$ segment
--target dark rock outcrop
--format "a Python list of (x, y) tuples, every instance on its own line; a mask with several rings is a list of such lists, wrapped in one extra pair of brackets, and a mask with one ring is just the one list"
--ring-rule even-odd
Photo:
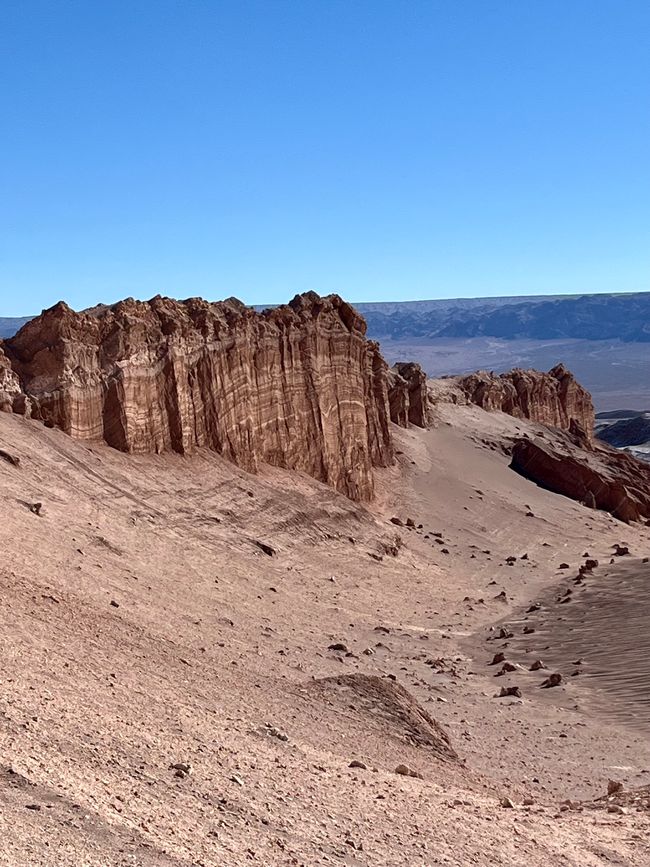
[(624, 522), (648, 520), (650, 516), (650, 466), (626, 454), (604, 448), (588, 450), (577, 447), (567, 437), (551, 445), (548, 441), (524, 439), (518, 440), (513, 447), (511, 466), (517, 472), (546, 489), (578, 501), (590, 507), (604, 510)]
[(619, 448), (642, 445), (650, 442), (650, 414), (640, 414), (632, 418), (626, 418), (603, 427), (597, 431), (597, 438), (613, 446)]
[[(389, 372), (376, 343), (366, 340), (365, 320), (341, 298), (306, 293), (287, 305), (259, 313), (233, 299), (216, 304), (197, 299), (180, 302), (158, 296), (147, 303), (128, 299), (113, 306), (77, 313), (61, 302), (25, 325), (14, 337), (0, 345), (0, 406), (6, 410), (28, 414), (83, 440), (101, 440), (122, 451), (140, 453), (189, 452), (198, 447), (211, 448), (246, 469), (254, 472), (260, 463), (301, 470), (357, 500), (369, 500), (373, 494), (373, 467), (388, 466), (393, 460), (388, 392)], [(400, 423), (424, 420), (426, 395), (415, 366), (404, 381), (409, 402)]]
[(480, 371), (458, 379), (458, 384), (469, 401), (489, 411), (502, 411), (515, 417), (536, 421), (563, 430), (570, 430), (573, 434), (586, 440), (591, 440), (594, 423), (594, 411), (591, 396), (561, 363), (546, 373), (538, 371), (516, 369), (500, 375)]

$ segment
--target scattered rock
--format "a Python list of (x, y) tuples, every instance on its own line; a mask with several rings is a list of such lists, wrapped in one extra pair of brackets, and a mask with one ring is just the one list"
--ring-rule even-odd
[(120, 606), (118, 602), (114, 600), (111, 600), (110, 603), (111, 606), (117, 608), (121, 607)]
[(507, 687), (502, 687), (497, 697), (499, 698), (508, 697), (514, 697), (521, 698), (522, 694), (520, 688), (517, 686), (511, 686)]
[(350, 762), (348, 767), (351, 768), (355, 768), (363, 770), (367, 770), (367, 766), (363, 761), (357, 760), (355, 759)]
[(630, 551), (628, 546), (623, 546), (618, 544), (614, 544), (614, 556), (622, 556), (629, 555)]
[(570, 567), (571, 566), (567, 563), (564, 562), (560, 564), (558, 568), (561, 570), (569, 569)]
[(537, 659), (529, 666), (529, 671), (536, 671), (546, 669), (546, 666), (541, 659)]
[(406, 764), (400, 763), (395, 768), (394, 772), (399, 775), (407, 776), (419, 779), (423, 779), (423, 776), (418, 772), (412, 769)]
[(560, 685), (562, 681), (562, 675), (556, 672), (552, 674), (539, 685), (543, 688), (548, 688), (555, 687)]
[(517, 666), (514, 664), (509, 662), (505, 662), (499, 671), (494, 675), (495, 677), (502, 676), (508, 673), (513, 672), (517, 670)]
[(275, 549), (270, 545), (262, 541), (258, 540), (252, 540), (254, 545), (256, 546), (268, 556), (273, 556), (277, 553)]
[(404, 522), (398, 517), (394, 516), (390, 520), (391, 523), (395, 525), (400, 527), (404, 526)]
[(502, 808), (512, 809), (516, 808), (514, 802), (508, 797), (502, 797), (499, 803)]
[(506, 658), (504, 652), (498, 652), (494, 654), (491, 662), (488, 664), (494, 665), (505, 662)]
[(328, 646), (328, 650), (340, 652), (348, 652), (348, 648), (344, 643), (340, 642), (336, 642)]
[(29, 505), (28, 507), (30, 511), (38, 516), (41, 516), (43, 505), (40, 501)]
[(269, 723), (265, 723), (265, 731), (268, 736), (274, 737), (283, 742), (288, 742), (289, 738), (287, 734), (273, 725)]
[(607, 791), (608, 797), (619, 792), (623, 789), (623, 785), (620, 781), (608, 780)]
[(20, 467), (20, 459), (12, 455), (4, 450), (0, 449), (0, 459), (4, 460), (10, 464), (15, 467)]

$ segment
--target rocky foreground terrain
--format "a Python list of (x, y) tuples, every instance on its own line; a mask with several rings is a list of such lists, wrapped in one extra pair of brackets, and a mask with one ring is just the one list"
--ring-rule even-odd
[[(632, 598), (640, 641), (626, 644), (624, 666), (639, 688), (622, 690), (616, 640), (628, 607), (611, 626), (600, 620), (598, 654), (582, 597), (645, 572), (650, 533), (641, 514), (623, 523), (575, 487), (564, 497), (511, 468), (518, 444), (533, 443), (621, 483), (630, 502), (645, 492), (617, 476), (616, 452), (589, 439), (590, 399), (565, 370), (480, 379), (480, 388), (455, 378), (424, 383), (418, 368), (389, 369), (364, 334), (362, 320), (341, 301), (309, 297), (262, 318), (238, 308), (172, 308), (165, 300), (83, 315), (58, 307), (4, 344), (0, 446), (3, 644), (1, 677), (0, 863), (11, 865), (435, 865), (647, 865), (650, 861), (650, 748), (643, 684), (647, 663), (641, 606)], [(562, 627), (571, 609), (571, 645)], [(111, 440), (118, 421), (124, 437)]]

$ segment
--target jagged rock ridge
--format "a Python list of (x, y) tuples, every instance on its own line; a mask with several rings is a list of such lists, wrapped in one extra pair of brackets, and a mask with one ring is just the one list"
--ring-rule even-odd
[(458, 378), (458, 384), (469, 401), (489, 411), (502, 411), (513, 416), (539, 422), (563, 430), (571, 431), (590, 441), (592, 437), (595, 417), (591, 396), (565, 367), (559, 364), (546, 373), (540, 371), (515, 369), (499, 375), (482, 371)]
[(308, 293), (297, 297), (288, 305), (259, 313), (234, 299), (212, 304), (197, 298), (181, 302), (158, 296), (147, 303), (128, 299), (113, 306), (77, 313), (61, 302), (30, 322), (0, 348), (0, 408), (32, 416), (83, 440), (103, 440), (117, 449), (133, 453), (187, 452), (198, 447), (209, 447), (252, 472), (262, 463), (301, 470), (357, 500), (369, 500), (373, 494), (373, 468), (392, 464), (389, 391), (401, 392), (410, 416), (424, 419), (424, 407), (416, 409), (426, 392), (416, 388), (417, 370), (409, 371), (410, 380), (390, 376), (377, 344), (367, 340), (365, 320), (341, 298)]

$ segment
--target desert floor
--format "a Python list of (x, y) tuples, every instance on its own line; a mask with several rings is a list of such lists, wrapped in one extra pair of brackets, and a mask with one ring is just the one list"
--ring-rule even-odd
[[(304, 476), (270, 468), (253, 477), (208, 452), (191, 456), (133, 456), (76, 441), (25, 419), (0, 414), (0, 448), (20, 459), (20, 467), (0, 459), (0, 526), (2, 601), (0, 727), (0, 863), (16, 867), (105, 865), (528, 865), (650, 865), (650, 811), (632, 801), (595, 802), (615, 779), (626, 792), (650, 784), (648, 721), (648, 564), (650, 528), (626, 525), (533, 485), (509, 470), (503, 443), (518, 430), (533, 432), (539, 427), (475, 408), (439, 405), (434, 429), (397, 431), (399, 464), (378, 474), (379, 498), (369, 507), (360, 507)], [(571, 584), (586, 554), (600, 563), (582, 586)], [(498, 651), (518, 667), (502, 677), (490, 662)], [(554, 671), (563, 675), (561, 686), (545, 690), (539, 685)], [(446, 729), (459, 760), (454, 760), (431, 717)], [(522, 697), (495, 698), (501, 687), (519, 686)], [(630, 555), (612, 558), (614, 544), (628, 545)], [(538, 657), (549, 669), (527, 671)], [(420, 776), (395, 774), (400, 763)]]

